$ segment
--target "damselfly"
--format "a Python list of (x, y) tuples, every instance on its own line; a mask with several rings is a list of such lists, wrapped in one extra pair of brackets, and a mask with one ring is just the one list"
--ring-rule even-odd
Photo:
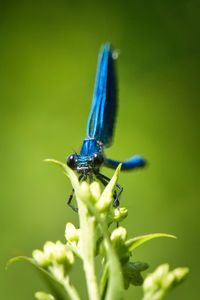
[[(89, 117), (87, 127), (87, 136), (83, 141), (82, 147), (79, 154), (72, 154), (67, 157), (67, 165), (71, 168), (75, 170), (80, 174), (79, 179), (81, 181), (88, 179), (92, 181), (95, 177), (105, 185), (107, 185), (109, 178), (99, 172), (102, 165), (103, 165), (109, 168), (116, 168), (121, 162), (122, 164), (121, 171), (129, 170), (144, 166), (146, 162), (143, 158), (138, 155), (136, 155), (122, 162), (110, 159), (105, 156), (104, 147), (111, 147), (117, 110), (117, 86), (115, 70), (115, 60), (116, 56), (110, 44), (106, 44), (101, 47), (99, 55), (94, 92), (91, 111)], [(114, 194), (113, 206), (117, 207), (119, 204), (119, 197), (124, 189), (121, 186), (117, 184), (119, 192)], [(73, 207), (71, 203), (74, 191), (73, 190), (68, 200), (68, 204), (73, 210), (77, 211), (77, 208)]]

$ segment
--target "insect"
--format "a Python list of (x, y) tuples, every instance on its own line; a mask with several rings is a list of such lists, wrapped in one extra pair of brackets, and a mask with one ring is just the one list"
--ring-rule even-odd
[[(122, 164), (121, 171), (129, 170), (144, 166), (146, 162), (143, 158), (138, 155), (136, 155), (122, 162), (110, 159), (105, 156), (104, 148), (111, 146), (113, 137), (117, 108), (117, 84), (115, 70), (115, 56), (110, 44), (104, 44), (101, 48), (99, 53), (95, 85), (91, 109), (87, 125), (87, 136), (83, 141), (82, 147), (79, 154), (72, 154), (67, 157), (67, 165), (71, 168), (75, 170), (80, 174), (79, 181), (87, 180), (92, 181), (95, 176), (103, 185), (107, 185), (110, 179), (104, 175), (100, 173), (100, 167), (103, 165), (109, 168), (115, 169), (121, 162)], [(118, 195), (115, 191), (114, 196), (113, 206), (116, 207), (119, 205), (119, 198), (123, 190), (123, 188), (117, 183)], [(78, 210), (71, 203), (74, 191), (73, 189), (68, 201), (68, 205), (75, 211)]]

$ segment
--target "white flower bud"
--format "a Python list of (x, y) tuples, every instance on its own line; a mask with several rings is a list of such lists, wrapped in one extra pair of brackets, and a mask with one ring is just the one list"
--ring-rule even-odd
[(189, 269), (186, 267), (181, 267), (174, 269), (172, 272), (175, 277), (176, 282), (180, 282), (186, 277), (189, 272)]
[(152, 276), (148, 276), (144, 281), (143, 286), (144, 291), (146, 291), (147, 292), (152, 290), (154, 285), (154, 280), (153, 282)]
[(57, 263), (61, 263), (65, 261), (66, 257), (66, 246), (59, 241), (57, 241), (55, 245), (54, 253), (53, 257), (56, 261)]
[(94, 181), (94, 182), (90, 184), (90, 188), (91, 194), (94, 200), (94, 202), (97, 202), (100, 197), (101, 193), (100, 185), (99, 183)]
[(78, 192), (80, 196), (80, 198), (84, 200), (86, 202), (91, 201), (92, 196), (91, 198), (90, 185), (85, 181), (83, 181), (80, 185), (79, 192)]
[(37, 264), (42, 267), (48, 267), (50, 263), (50, 261), (48, 257), (40, 250), (34, 250), (32, 254), (33, 257)]
[(68, 222), (66, 226), (65, 233), (65, 237), (67, 241), (72, 242), (78, 242), (79, 238), (79, 232), (72, 223)]
[(169, 264), (163, 264), (161, 265), (156, 269), (152, 275), (155, 282), (156, 282), (160, 281), (163, 277), (167, 275), (169, 271)]
[(117, 247), (123, 244), (126, 239), (127, 235), (127, 232), (125, 228), (123, 227), (119, 227), (115, 229), (112, 233), (110, 238), (114, 247)]
[(166, 290), (167, 289), (171, 286), (175, 278), (175, 277), (172, 272), (170, 272), (164, 276), (163, 277), (162, 279), (161, 277), (161, 284), (162, 288)]
[(45, 255), (47, 256), (50, 261), (54, 256), (55, 248), (55, 243), (51, 242), (52, 241), (47, 241), (44, 245), (44, 247), (43, 247)]

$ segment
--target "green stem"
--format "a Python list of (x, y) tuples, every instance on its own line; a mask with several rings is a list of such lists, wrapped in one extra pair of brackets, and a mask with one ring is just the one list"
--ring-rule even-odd
[(86, 205), (80, 200), (79, 200), (77, 196), (77, 201), (78, 205), (80, 222), (80, 228), (81, 232), (80, 239), (81, 255), (83, 259), (83, 263), (86, 279), (89, 297), (90, 300), (100, 300), (99, 293), (96, 276), (95, 272), (94, 255), (95, 247), (94, 242), (94, 238), (95, 232), (94, 234), (95, 226), (95, 218), (89, 215)]
[(80, 300), (80, 298), (76, 290), (70, 283), (70, 281), (69, 276), (67, 276), (64, 281), (63, 284), (64, 288), (66, 291), (68, 295), (71, 300)]
[(114, 299), (115, 300), (120, 300), (124, 298), (122, 298), (123, 288), (123, 280), (120, 262), (115, 250), (112, 245), (108, 234), (108, 230), (106, 224), (105, 219), (101, 217), (101, 216), (95, 208), (91, 203), (87, 202), (86, 204), (88, 208), (92, 215), (93, 215), (100, 226), (105, 240), (105, 245), (108, 257), (109, 271), (109, 277), (108, 286), (105, 299), (108, 300)]

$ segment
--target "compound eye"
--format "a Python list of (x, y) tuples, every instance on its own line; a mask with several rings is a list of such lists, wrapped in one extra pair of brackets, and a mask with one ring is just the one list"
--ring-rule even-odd
[(67, 164), (71, 169), (75, 169), (77, 164), (77, 160), (74, 154), (72, 154), (68, 156), (67, 160)]
[(102, 154), (98, 153), (95, 153), (93, 156), (94, 165), (96, 166), (100, 166), (103, 162), (104, 159), (103, 158)]

